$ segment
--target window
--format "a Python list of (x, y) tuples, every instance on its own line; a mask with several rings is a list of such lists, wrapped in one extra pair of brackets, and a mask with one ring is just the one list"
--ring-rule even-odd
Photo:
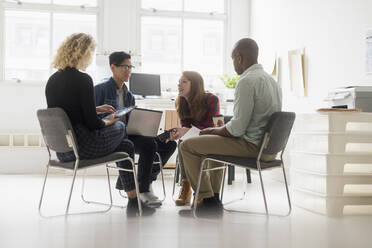
[(49, 31), (50, 29), (49, 14), (39, 12), (5, 11), (5, 80), (18, 79), (29, 79), (34, 80), (47, 78), (50, 66), (49, 51)]
[(182, 9), (183, 0), (142, 0), (142, 8), (146, 9), (150, 9), (152, 8), (162, 10), (181, 11)]
[(185, 9), (186, 11), (205, 12), (209, 13), (211, 12), (224, 13), (225, 8), (224, 7), (224, 0), (201, 0), (203, 1), (197, 0), (187, 0), (183, 3), (185, 4)]
[(182, 37), (181, 30), (181, 20), (173, 18), (143, 17), (142, 20), (142, 37), (141, 41), (142, 57), (142, 69), (144, 72), (155, 73), (160, 73), (164, 74), (169, 73), (179, 73), (181, 69), (181, 41)]
[(161, 74), (162, 82), (162, 90), (170, 89), (176, 91), (179, 77), (182, 71), (187, 70), (194, 70), (200, 72), (204, 79), (206, 88), (211, 89), (220, 87), (219, 78), (223, 73), (224, 69), (224, 56), (226, 18), (225, 9), (225, 0), (205, 0), (201, 1), (197, 0), (142, 0), (141, 21), (141, 71), (147, 73), (156, 73)]
[[(6, 1), (3, 3), (4, 7), (4, 29), (3, 33), (4, 39), (3, 68), (4, 72), (0, 77), (8, 81), (27, 81), (46, 82), (46, 80), (53, 71), (51, 67), (51, 62), (55, 55), (58, 48), (63, 40), (69, 35), (76, 32), (83, 32), (90, 33), (97, 40), (97, 17), (98, 11), (97, 4), (97, 0), (21, 0), (22, 4), (17, 4), (12, 1)], [(95, 71), (95, 66), (93, 62), (92, 65), (87, 69), (88, 73)]]

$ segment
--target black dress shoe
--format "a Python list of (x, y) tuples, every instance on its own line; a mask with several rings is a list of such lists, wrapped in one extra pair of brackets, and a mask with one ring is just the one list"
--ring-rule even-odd
[[(135, 217), (140, 214), (139, 213), (138, 202), (137, 198), (130, 198), (127, 205), (126, 212), (127, 213), (127, 217)], [(149, 216), (155, 213), (156, 211), (155, 209), (148, 206), (143, 202), (141, 200), (142, 212), (142, 216)]]
[[(202, 218), (219, 218), (223, 216), (223, 206), (220, 200), (215, 199), (217, 198), (211, 197), (213, 198), (207, 198), (203, 200), (200, 204), (198, 204), (196, 211), (196, 216)], [(191, 209), (184, 209), (186, 210), (181, 210), (179, 211), (179, 215), (183, 217), (193, 217), (193, 210)]]

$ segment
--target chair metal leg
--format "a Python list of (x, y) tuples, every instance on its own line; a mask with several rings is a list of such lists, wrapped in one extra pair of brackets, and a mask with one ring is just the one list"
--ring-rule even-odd
[(71, 185), (70, 190), (68, 201), (65, 214), (67, 217), (69, 209), (70, 205), (71, 199), (72, 194), (75, 181), (76, 177), (77, 169), (76, 165), (75, 168), (73, 172), (73, 177)]
[(225, 183), (226, 171), (227, 164), (223, 164), (225, 165), (225, 168), (223, 170), (223, 175), (221, 185), (221, 189), (220, 193), (221, 197), (220, 196), (221, 203), (223, 199), (224, 187)]
[(142, 216), (142, 207), (140, 198), (139, 193), (140, 195), (139, 190), (139, 185), (137, 176), (137, 172), (138, 166), (132, 161), (131, 160), (133, 170), (133, 174), (135, 183), (135, 187), (136, 191), (138, 204), (139, 212), (139, 216)]
[(176, 199), (174, 199), (175, 191), (175, 186), (177, 182), (179, 173), (179, 168), (180, 170), (179, 165), (178, 157), (177, 155), (176, 161), (176, 165), (174, 178), (173, 182), (172, 193), (172, 198), (175, 202)]
[(285, 183), (286, 190), (288, 202), (289, 210), (287, 215), (291, 215), (290, 214), (292, 210), (291, 202), (290, 197), (288, 186), (286, 175), (285, 169), (284, 166), (283, 159), (282, 161), (282, 165), (283, 175)]
[[(166, 198), (166, 191), (164, 178), (162, 160), (159, 153), (156, 153), (156, 154), (158, 157), (159, 161), (160, 171), (162, 181), (163, 195), (163, 199), (162, 197), (161, 201), (164, 202)], [(124, 194), (123, 194), (121, 190), (118, 191), (120, 196), (124, 198), (126, 198), (128, 197)], [(139, 165), (137, 164), (136, 164), (137, 166)]]
[(269, 214), (267, 205), (267, 201), (263, 183), (261, 171), (259, 170), (258, 170), (260, 178), (261, 187), (264, 201), (265, 207), (265, 213), (259, 212), (254, 212), (242, 210), (238, 210), (225, 208), (228, 205), (234, 202), (239, 201), (239, 199), (235, 200), (225, 203), (223, 203), (224, 207), (224, 210), (228, 211), (229, 212), (233, 212), (246, 213), (256, 215), (274, 216), (281, 217), (285, 217), (290, 215), (292, 209), (291, 204), (289, 192), (288, 185), (285, 172), (283, 163), (282, 162), (283, 175), (284, 177), (286, 190), (289, 208), (289, 209), (288, 213), (284, 215), (280, 214)]
[(266, 214), (268, 215), (268, 210), (266, 197), (263, 183), (261, 171), (260, 169), (258, 170), (259, 174), (261, 187), (264, 201)]
[(46, 183), (47, 178), (49, 170), (49, 164), (48, 162), (46, 169), (46, 171), (43, 184), (41, 195), (39, 203), (38, 212), (39, 210), (39, 215), (42, 216), (43, 216), (42, 211), (41, 213), (41, 208), (44, 195), (44, 194)]
[(201, 180), (202, 175), (206, 161), (209, 161), (206, 159), (205, 158), (202, 162), (199, 175), (198, 180), (197, 188), (195, 194), (195, 198), (193, 202), (193, 215), (196, 219), (197, 218), (196, 213), (197, 204), (199, 195)]
[(109, 206), (109, 207), (105, 212), (110, 210), (112, 207), (121, 208), (121, 209), (126, 208), (126, 206), (113, 204), (112, 194), (111, 187), (110, 175), (109, 174), (108, 168), (106, 165), (106, 173), (108, 177), (108, 182), (110, 198), (110, 203), (101, 202), (89, 200), (86, 200), (84, 195), (85, 189), (85, 183), (86, 171), (85, 169), (82, 178), (82, 184), (81, 197), (82, 201), (88, 204), (95, 204), (100, 205)]
[(179, 183), (180, 181), (180, 170), (177, 170), (175, 177), (176, 183)]
[(158, 157), (159, 161), (160, 171), (162, 180), (163, 194), (163, 199), (161, 199), (162, 203), (166, 198), (166, 192), (164, 179), (163, 170), (163, 163), (161, 157), (159, 153), (156, 153)]
[[(77, 170), (75, 171), (74, 172), (71, 186), (70, 191), (70, 195), (69, 193), (68, 200), (66, 210), (64, 214), (60, 214), (47, 216), (43, 214), (41, 210), (42, 206), (42, 203), (44, 195), (46, 184), (46, 182), (49, 170), (49, 166), (47, 166), (47, 170), (46, 172), (42, 190), (42, 192), (39, 204), (39, 215), (44, 218), (48, 218), (59, 217), (63, 216), (66, 217), (72, 215), (89, 214), (104, 213), (110, 210), (112, 208), (110, 207), (102, 211), (93, 211), (85, 212), (69, 213), (69, 208), (71, 200), (74, 184), (74, 183), (76, 179)], [(111, 196), (110, 199), (112, 199)]]
[[(228, 166), (230, 165), (226, 164), (225, 163), (226, 168), (225, 166), (224, 172), (222, 184), (221, 195), (221, 202), (223, 202), (224, 190), (226, 173), (226, 170), (228, 170)], [(235, 199), (231, 201), (224, 203), (222, 204), (224, 205), (228, 205), (235, 202), (243, 200), (245, 196), (245, 192), (244, 190), (243, 195), (241, 198)], [(224, 210), (230, 211), (229, 209), (225, 209), (224, 207)]]
[[(135, 188), (137, 197), (139, 212), (139, 216), (142, 216), (142, 206), (139, 193), (139, 185), (137, 176), (138, 172), (138, 168), (137, 164), (135, 164), (133, 160), (129, 158), (128, 158), (124, 160), (129, 160), (132, 165), (132, 169), (126, 169), (115, 167), (107, 166), (108, 168), (116, 170), (121, 170), (131, 172), (133, 173), (133, 175), (135, 183)], [(127, 198), (122, 194), (121, 194), (120, 190), (119, 193), (121, 196)]]
[[(246, 189), (247, 185), (246, 184), (243, 192), (243, 195), (240, 197), (236, 199), (234, 199), (230, 201), (223, 203), (224, 206), (227, 205), (240, 201), (244, 200), (246, 193)], [(227, 171), (229, 167), (235, 167), (231, 165), (227, 165), (226, 163), (227, 169)], [(231, 210), (224, 207), (224, 210), (229, 211), (233, 211)], [(225, 180), (223, 183), (223, 188), (225, 184)], [(223, 199), (221, 196), (221, 203)], [(223, 190), (221, 195), (223, 196)], [(226, 169), (225, 170), (226, 172)]]
[(106, 167), (106, 171), (108, 182), (108, 187), (110, 198), (110, 207), (109, 211), (111, 209), (113, 205), (113, 201), (111, 188), (110, 177), (109, 171), (107, 165)]

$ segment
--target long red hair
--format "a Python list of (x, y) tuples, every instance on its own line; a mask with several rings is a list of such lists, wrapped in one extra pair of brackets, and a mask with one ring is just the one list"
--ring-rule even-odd
[(207, 110), (207, 93), (204, 88), (204, 82), (202, 76), (198, 72), (192, 71), (185, 71), (181, 74), (185, 77), (191, 82), (190, 92), (188, 102), (183, 96), (178, 96), (176, 103), (176, 108), (178, 115), (180, 119), (192, 118), (198, 121), (201, 121)]

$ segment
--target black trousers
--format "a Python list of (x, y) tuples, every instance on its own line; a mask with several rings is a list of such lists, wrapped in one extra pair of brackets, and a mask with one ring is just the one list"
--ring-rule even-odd
[(129, 135), (128, 139), (133, 142), (134, 146), (135, 153), (139, 154), (138, 167), (138, 171), (139, 189), (140, 193), (147, 192), (149, 191), (149, 186), (151, 182), (156, 180), (157, 176), (160, 172), (160, 166), (154, 166), (152, 162), (157, 161), (156, 151), (159, 153), (164, 166), (165, 165), (177, 147), (177, 143), (174, 141), (169, 141), (168, 143), (162, 142), (158, 139), (153, 137), (149, 137), (133, 135)]

